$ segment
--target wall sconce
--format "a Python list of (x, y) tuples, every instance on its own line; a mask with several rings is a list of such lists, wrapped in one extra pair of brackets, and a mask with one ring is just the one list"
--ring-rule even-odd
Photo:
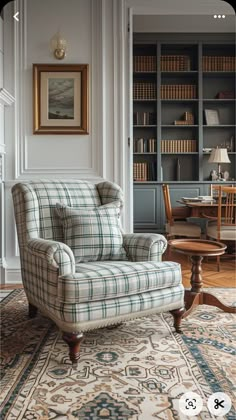
[(51, 49), (55, 57), (56, 58), (60, 60), (63, 59), (66, 55), (67, 44), (66, 40), (62, 38), (60, 33), (59, 31), (51, 38), (50, 45)]
[(222, 179), (221, 167), (220, 164), (223, 163), (230, 163), (230, 162), (226, 148), (220, 148), (216, 147), (218, 148), (213, 149), (208, 160), (209, 163), (217, 163), (218, 165), (218, 174), (217, 172), (218, 179)]

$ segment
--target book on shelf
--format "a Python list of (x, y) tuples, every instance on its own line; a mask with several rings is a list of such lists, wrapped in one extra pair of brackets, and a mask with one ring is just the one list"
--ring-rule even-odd
[(196, 140), (192, 140), (184, 139), (185, 140), (177, 139), (164, 139), (166, 140), (161, 140), (161, 153), (193, 153), (197, 151), (197, 144)]
[(156, 65), (156, 56), (152, 56), (148, 55), (147, 56), (141, 55), (139, 56), (134, 56), (133, 59), (133, 68), (134, 72), (155, 72), (157, 68)]
[(161, 99), (195, 99), (197, 90), (196, 89), (196, 85), (189, 84), (179, 85), (181, 84), (173, 85), (175, 84), (170, 85), (164, 84), (165, 85), (161, 85)]
[(133, 149), (134, 153), (155, 153), (157, 150), (157, 143), (156, 138), (135, 138), (134, 141)]
[(134, 163), (133, 164), (133, 175), (134, 181), (155, 181), (156, 179), (156, 172), (157, 166), (156, 162), (136, 162)]
[(235, 71), (236, 69), (236, 60), (235, 56), (207, 56), (207, 55), (202, 57), (202, 70), (205, 71)]
[(135, 111), (133, 114), (133, 124), (136, 125), (144, 125), (142, 126), (151, 125), (156, 125), (156, 113), (152, 112), (139, 111)]
[(148, 82), (134, 82), (133, 85), (133, 99), (136, 100), (152, 100), (156, 99), (156, 83)]
[(162, 55), (161, 58), (161, 71), (189, 71), (191, 66), (191, 61), (189, 56), (185, 55)]

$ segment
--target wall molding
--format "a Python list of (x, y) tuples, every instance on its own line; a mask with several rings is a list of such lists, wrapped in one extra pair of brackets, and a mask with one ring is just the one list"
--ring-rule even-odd
[(102, 11), (102, 0), (95, 1), (90, 0), (91, 7), (90, 8), (91, 12), (90, 16), (92, 36), (91, 37), (91, 52), (90, 81), (91, 87), (90, 91), (91, 109), (90, 123), (92, 167), (79, 168), (77, 167), (52, 168), (48, 167), (41, 168), (37, 167), (31, 167), (28, 162), (28, 140), (26, 134), (26, 120), (24, 103), (26, 99), (27, 51), (27, 0), (16, 0), (15, 8), (19, 13), (21, 17), (20, 21), (15, 27), (14, 45), (15, 77), (16, 106), (15, 113), (15, 179), (21, 179), (26, 177), (47, 176), (55, 175), (59, 173), (64, 175), (85, 176), (89, 178), (94, 177), (98, 178), (103, 177), (103, 165), (99, 162), (106, 160), (102, 158), (104, 148), (103, 141), (103, 127), (100, 121), (104, 114), (101, 105), (103, 94), (103, 86), (101, 82), (101, 66), (103, 53), (103, 38), (102, 34), (104, 25)]
[(4, 106), (11, 106), (15, 101), (15, 97), (8, 92), (5, 88), (0, 88), (0, 104), (2, 104)]

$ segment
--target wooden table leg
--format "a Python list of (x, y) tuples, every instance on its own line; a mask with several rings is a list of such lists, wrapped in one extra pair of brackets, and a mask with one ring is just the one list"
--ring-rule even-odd
[(183, 318), (187, 317), (191, 313), (195, 307), (199, 305), (204, 304), (217, 307), (225, 312), (232, 313), (236, 313), (236, 307), (229, 306), (224, 304), (217, 298), (213, 295), (209, 293), (202, 290), (203, 283), (201, 274), (202, 272), (201, 264), (203, 257), (195, 255), (191, 257), (192, 266), (191, 273), (191, 281), (190, 279), (191, 286), (191, 290), (185, 290), (185, 303), (186, 311), (183, 316)]
[(194, 255), (195, 256), (191, 256), (192, 267), (191, 270), (191, 277), (190, 281), (191, 285), (191, 290), (189, 290), (185, 291), (185, 303), (186, 311), (183, 316), (183, 318), (184, 318), (190, 314), (194, 308), (200, 304), (201, 294), (201, 289), (203, 284), (202, 280), (201, 271), (202, 273), (201, 264), (203, 257)]
[(191, 277), (190, 282), (192, 287), (191, 288), (191, 292), (196, 293), (200, 293), (203, 285), (202, 277), (201, 273), (202, 273), (201, 263), (203, 258), (202, 256), (194, 255), (192, 256), (191, 257), (192, 266), (191, 271)]
[(236, 313), (236, 307), (223, 304), (219, 299), (210, 293), (203, 291), (202, 292), (202, 304), (204, 304), (217, 307), (225, 312), (232, 313)]

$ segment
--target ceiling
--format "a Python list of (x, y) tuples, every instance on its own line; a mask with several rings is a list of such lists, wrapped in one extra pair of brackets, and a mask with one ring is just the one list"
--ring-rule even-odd
[(217, 33), (221, 32), (225, 33), (230, 32), (235, 32), (235, 15), (225, 15), (225, 18), (214, 18), (212, 13), (209, 15), (134, 15), (133, 20), (133, 32), (176, 32), (195, 33), (199, 32), (212, 33)]

